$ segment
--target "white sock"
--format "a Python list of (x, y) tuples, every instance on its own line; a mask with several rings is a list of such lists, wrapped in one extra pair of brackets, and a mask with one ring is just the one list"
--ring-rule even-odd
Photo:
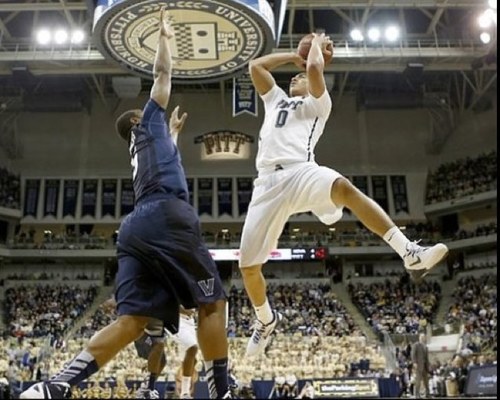
[(270, 306), (267, 297), (266, 300), (261, 306), (254, 306), (255, 311), (258, 319), (259, 320), (264, 324), (268, 324), (273, 321), (274, 315)]
[(181, 395), (187, 394), (189, 395), (191, 391), (191, 377), (187, 376), (182, 376), (181, 381)]
[(383, 237), (384, 241), (390, 246), (399, 254), (402, 259), (406, 253), (406, 246), (410, 241), (401, 231), (397, 226), (394, 226), (385, 233)]

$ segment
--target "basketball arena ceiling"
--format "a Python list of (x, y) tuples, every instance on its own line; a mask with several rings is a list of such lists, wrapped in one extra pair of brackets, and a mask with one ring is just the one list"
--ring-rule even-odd
[[(490, 42), (485, 44), (480, 40), (481, 30), (477, 20), (489, 6), (488, 0), (288, 0), (281, 38), (277, 51), (293, 50), (302, 36), (312, 31), (325, 31), (336, 43), (335, 62), (326, 69), (331, 79), (335, 81), (334, 91), (338, 96), (347, 91), (412, 90), (423, 84), (427, 92), (439, 93), (446, 97), (453, 97), (452, 103), (464, 108), (478, 103), (486, 94), (496, 90), (496, 9), (494, 26), (489, 28)], [(103, 56), (91, 41), (95, 0), (0, 0), (0, 100), (19, 96), (26, 90), (42, 93), (60, 93), (90, 91), (104, 98), (113, 95), (112, 76), (124, 76), (124, 71)], [(42, 27), (81, 28), (86, 36), (82, 43), (65, 47), (42, 48), (36, 42), (37, 31)], [(368, 40), (356, 42), (351, 35), (355, 28), (365, 33), (371, 26), (397, 25), (402, 36), (390, 45), (383, 42), (372, 44)], [(185, 90), (207, 90), (215, 87), (224, 90), (230, 86), (229, 81), (206, 85), (186, 85)], [(278, 79), (288, 79), (293, 70), (290, 66), (278, 70)], [(151, 83), (143, 78), (143, 89)]]

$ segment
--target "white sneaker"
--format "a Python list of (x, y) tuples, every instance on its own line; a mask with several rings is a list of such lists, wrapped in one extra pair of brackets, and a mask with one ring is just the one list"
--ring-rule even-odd
[(156, 390), (150, 390), (145, 383), (142, 383), (136, 394), (138, 399), (159, 399), (159, 392)]
[(251, 357), (256, 356), (262, 353), (265, 349), (269, 342), (271, 333), (273, 332), (278, 322), (282, 321), (282, 315), (275, 311), (273, 311), (274, 317), (272, 321), (268, 324), (263, 324), (260, 320), (256, 320), (253, 327), (253, 332), (251, 337), (247, 345), (246, 353), (245, 357)]
[(448, 249), (446, 245), (439, 243), (431, 247), (425, 247), (418, 245), (418, 242), (409, 242), (406, 247), (406, 253), (403, 258), (404, 265), (411, 277), (415, 282), (419, 282), (436, 266), (448, 255)]
[(31, 386), (20, 394), (20, 399), (71, 399), (71, 389), (69, 384), (65, 382), (40, 382)]
[(192, 399), (191, 395), (188, 393), (184, 393), (180, 395), (180, 399)]

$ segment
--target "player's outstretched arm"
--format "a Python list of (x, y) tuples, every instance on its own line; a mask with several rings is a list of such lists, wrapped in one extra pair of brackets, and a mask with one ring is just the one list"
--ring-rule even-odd
[(174, 32), (168, 20), (168, 15), (164, 7), (160, 11), (160, 19), (159, 40), (153, 68), (154, 80), (150, 96), (158, 105), (165, 109), (167, 106), (169, 101), (171, 90), (172, 60), (169, 40), (174, 36)]
[(178, 134), (182, 131), (183, 127), (188, 115), (185, 111), (179, 119), (179, 106), (176, 106), (172, 112), (170, 118), (169, 123), (170, 133), (175, 144), (177, 145)]
[(311, 42), (311, 47), (308, 55), (306, 68), (308, 77), (309, 87), (309, 91), (311, 95), (317, 98), (321, 97), (324, 93), (326, 89), (326, 85), (324, 77), (324, 69), (325, 65), (323, 52), (331, 42), (330, 38), (323, 33), (319, 34), (313, 33), (314, 36)]
[(292, 63), (296, 64), (299, 68), (303, 69), (305, 63), (301, 56), (294, 52), (289, 52), (285, 53), (275, 53), (266, 55), (252, 60), (249, 65), (249, 69), (252, 81), (259, 95), (264, 95), (274, 87), (275, 81), (271, 73), (271, 71), (280, 66), (285, 64)]

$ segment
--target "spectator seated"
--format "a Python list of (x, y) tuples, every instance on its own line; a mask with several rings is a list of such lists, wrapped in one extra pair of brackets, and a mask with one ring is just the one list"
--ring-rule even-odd
[(353, 301), (360, 309), (376, 332), (394, 334), (415, 334), (424, 329), (433, 320), (441, 295), (441, 289), (439, 283), (428, 280), (417, 286), (410, 282), (406, 275), (398, 281), (387, 280), (383, 283), (373, 283), (368, 285), (363, 283), (349, 284), (348, 289)]
[(92, 303), (97, 293), (97, 287), (93, 286), (84, 289), (76, 286), (59, 285), (37, 285), (35, 286), (19, 286), (8, 288), (5, 293), (5, 304), (6, 320), (9, 331), (12, 336), (41, 337), (51, 335), (55, 340), (69, 328)]
[(497, 332), (497, 291), (496, 274), (487, 273), (478, 277), (470, 276), (459, 278), (458, 282), (453, 293), (454, 303), (450, 306), (446, 319), (448, 323), (453, 323), (459, 321), (464, 322), (464, 331), (462, 339), (462, 353), (467, 354), (494, 351), (496, 354)]
[(466, 158), (442, 164), (436, 170), (429, 173), (427, 183), (426, 204), (431, 204), (459, 198), (469, 195), (495, 190), (497, 187), (497, 155), (496, 150), (486, 154), (482, 154), (475, 158)]

